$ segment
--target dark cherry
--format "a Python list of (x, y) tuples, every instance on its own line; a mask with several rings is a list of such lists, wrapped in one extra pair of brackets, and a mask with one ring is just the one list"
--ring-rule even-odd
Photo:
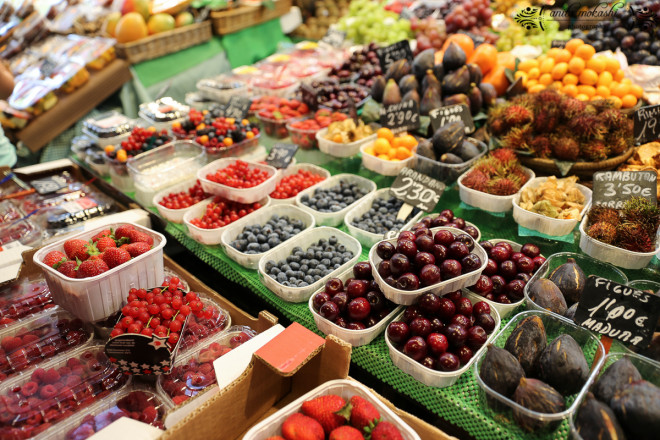
[(445, 280), (456, 277), (461, 275), (462, 271), (462, 267), (460, 263), (456, 260), (452, 259), (444, 260), (440, 266), (442, 278)]
[(426, 226), (427, 228), (431, 226), (432, 222), (432, 218), (429, 216), (427, 216), (423, 218), (418, 222), (418, 225), (421, 224)]
[(403, 353), (415, 360), (420, 361), (427, 355), (428, 349), (426, 342), (423, 337), (417, 336), (413, 336), (406, 342), (403, 348)]
[(347, 324), (348, 325), (345, 319), (345, 318), (341, 317), (337, 317), (335, 321), (333, 322), (337, 325), (343, 328), (347, 328)]
[(364, 321), (364, 325), (368, 328), (372, 327), (378, 323), (380, 321), (379, 320), (376, 316), (372, 315), (369, 315)]
[(420, 235), (415, 239), (415, 244), (417, 248), (420, 252), (431, 252), (432, 248), (435, 243), (432, 237), (428, 235)]
[(513, 249), (510, 243), (502, 241), (495, 244), (495, 246), (499, 246), (504, 247), (508, 250), (510, 254), (513, 253)]
[(389, 276), (388, 276), (384, 279), (385, 283), (393, 287), (396, 286), (396, 279), (391, 275)]
[(488, 276), (484, 275), (480, 275), (480, 276), (476, 284), (472, 286), (471, 290), (483, 296), (493, 290), (493, 284), (491, 280)]
[(498, 263), (494, 260), (489, 258), (487, 262), (487, 264), (483, 272), (482, 273), (487, 276), (492, 276), (497, 274), (499, 268)]
[(344, 286), (341, 280), (337, 278), (331, 278), (326, 282), (325, 287), (325, 292), (326, 292), (331, 296), (341, 291), (343, 291), (344, 287)]
[(509, 298), (506, 294), (501, 294), (496, 297), (495, 301), (499, 303), (506, 304), (511, 304), (511, 302)]
[(533, 258), (534, 266), (535, 266), (535, 270), (537, 270), (544, 264), (546, 260), (545, 258), (541, 256), (538, 256)]
[(461, 263), (465, 272), (472, 272), (477, 270), (481, 267), (482, 263), (481, 259), (474, 253), (470, 253), (461, 260)]
[(530, 274), (534, 272), (535, 268), (535, 265), (532, 259), (526, 256), (522, 256), (516, 264), (517, 269), (521, 272)]
[(434, 244), (434, 245), (431, 252), (434, 256), (436, 261), (440, 262), (447, 258), (447, 249), (444, 245), (438, 244)]
[(382, 241), (377, 245), (376, 252), (379, 257), (384, 260), (389, 260), (395, 252), (395, 246), (391, 243), (387, 241)]
[(443, 371), (453, 371), (458, 370), (460, 365), (460, 361), (458, 357), (454, 354), (449, 352), (446, 352), (439, 356), (438, 361), (438, 368)]
[(420, 362), (423, 366), (430, 369), (435, 370), (437, 369), (437, 363), (436, 359), (431, 356), (425, 356)]
[(388, 337), (396, 344), (400, 344), (406, 342), (410, 336), (410, 330), (408, 325), (404, 322), (396, 321), (389, 324), (387, 329)]
[(485, 241), (480, 242), (479, 244), (486, 252), (490, 257), (490, 251), (494, 246), (492, 242), (484, 240)]
[(462, 296), (462, 293), (460, 289), (446, 294), (445, 293), (444, 297), (450, 299), (451, 301), (455, 301), (459, 300)]
[(386, 305), (386, 300), (384, 296), (381, 292), (375, 291), (369, 291), (365, 296), (371, 307), (372, 311), (378, 312), (384, 309)]
[(451, 222), (447, 224), (446, 227), (454, 228), (455, 229), (459, 229), (457, 224), (453, 222)]
[(387, 317), (392, 311), (390, 308), (383, 308), (383, 309), (377, 312), (376, 313), (376, 317), (378, 320), (379, 321)]
[(349, 295), (345, 292), (339, 292), (331, 298), (330, 302), (331, 301), (337, 305), (340, 311), (340, 313), (344, 313), (346, 310), (347, 305), (350, 300)]
[(451, 231), (445, 230), (440, 230), (435, 233), (434, 237), (434, 241), (436, 244), (440, 244), (445, 246), (446, 247), (448, 246), (455, 241), (455, 237), (453, 233)]
[(411, 273), (405, 273), (398, 278), (396, 282), (396, 288), (403, 290), (410, 291), (418, 289), (420, 284), (419, 279), (415, 274)]
[(522, 246), (521, 251), (524, 254), (528, 257), (533, 259), (534, 258), (540, 255), (540, 248), (537, 246), (531, 243), (527, 243)]
[(489, 314), (491, 313), (491, 309), (490, 305), (486, 302), (484, 301), (477, 301), (473, 306), (473, 314), (477, 315), (484, 314)]
[(431, 324), (432, 332), (435, 333), (442, 333), (444, 334), (445, 329), (445, 325), (440, 318), (436, 317), (435, 317), (430, 320)]
[(523, 253), (519, 252), (513, 252), (511, 256), (511, 260), (513, 261), (517, 264), (520, 258), (525, 256)]
[(496, 246), (491, 249), (490, 255), (492, 259), (499, 263), (510, 259), (511, 253), (508, 249), (502, 246)]
[(514, 279), (507, 284), (504, 289), (504, 292), (508, 295), (511, 300), (515, 302), (519, 301), (523, 299), (524, 295), (525, 282), (518, 279)]
[(457, 228), (462, 230), (466, 227), (466, 223), (464, 219), (457, 217), (455, 217), (452, 221), (456, 226)]
[(512, 260), (506, 260), (500, 263), (499, 272), (505, 279), (510, 280), (515, 278), (518, 272), (516, 265)]
[(370, 291), (374, 291), (381, 292), (381, 291), (380, 287), (375, 279), (370, 279), (372, 280), (368, 281), (368, 285), (367, 290)]
[(390, 260), (382, 260), (378, 265), (378, 266), (377, 270), (379, 274), (383, 279), (391, 275), (390, 262)]
[(403, 239), (405, 240), (399, 240), (397, 244), (397, 252), (402, 254), (412, 260), (417, 253), (417, 247), (414, 241)]
[(468, 318), (468, 316), (460, 314), (456, 314), (450, 319), (449, 324), (457, 324), (462, 326), (466, 328), (466, 329), (470, 327), (472, 325), (471, 322), (470, 318)]
[(439, 227), (447, 225), (450, 221), (448, 218), (442, 215), (438, 215), (438, 216), (434, 218), (431, 222), (431, 227), (436, 228), (434, 227)]
[(340, 312), (339, 308), (336, 303), (332, 301), (328, 301), (320, 307), (319, 314), (324, 318), (333, 321), (338, 317)]
[(411, 231), (401, 231), (397, 237), (397, 241), (403, 240), (407, 240), (414, 241), (416, 237), (415, 233)]
[(364, 320), (368, 317), (371, 311), (371, 307), (368, 300), (363, 297), (359, 297), (351, 300), (348, 304), (347, 309), (348, 315), (351, 320), (360, 321)]
[(473, 352), (467, 345), (464, 345), (457, 350), (457, 355), (460, 361), (463, 365), (467, 364), (472, 358), (474, 353)]
[(356, 279), (352, 277), (349, 278), (344, 281), (344, 289), (341, 290), (345, 290), (345, 287), (349, 285), (347, 284), (350, 284), (350, 282)]
[[(419, 237), (426, 236), (432, 239), (432, 232), (425, 226), (416, 227), (413, 231), (416, 237), (415, 242)], [(418, 246), (419, 248), (419, 243)]]
[(414, 261), (414, 263), (416, 267), (421, 268), (429, 264), (435, 264), (436, 260), (433, 254), (429, 252), (420, 252), (415, 256)]
[(447, 351), (449, 347), (449, 343), (445, 335), (440, 333), (432, 333), (427, 336), (426, 341), (429, 348), (432, 353), (437, 356)]
[(417, 317), (422, 316), (422, 311), (420, 307), (416, 305), (411, 305), (406, 308), (403, 315), (403, 318), (406, 323), (410, 323), (413, 319)]
[(347, 326), (347, 329), (352, 330), (363, 330), (367, 328), (362, 322), (349, 322)]
[(417, 304), (424, 314), (428, 315), (435, 315), (440, 308), (442, 302), (440, 297), (430, 292), (426, 292), (419, 297)]
[(440, 306), (436, 314), (441, 318), (445, 320), (449, 320), (453, 316), (455, 315), (456, 311), (456, 307), (453, 301), (447, 297), (442, 297), (444, 298), (440, 298)]
[(472, 314), (473, 308), (471, 301), (467, 298), (463, 297), (457, 301), (455, 302), (456, 308), (456, 313), (461, 314), (466, 316), (470, 316)]
[(413, 319), (409, 326), (412, 336), (420, 336), (426, 338), (431, 332), (431, 322), (426, 318), (420, 316)]
[(485, 330), (480, 325), (475, 325), (468, 330), (467, 345), (474, 350), (477, 350), (487, 342), (488, 336)]
[(521, 280), (526, 283), (524, 284), (528, 283), (531, 278), (531, 275), (527, 273), (518, 273), (515, 278)]
[(494, 292), (490, 292), (486, 294), (485, 293), (484, 298), (485, 298), (489, 300), (494, 301), (495, 299), (495, 297), (493, 293)]
[(470, 250), (466, 244), (459, 241), (453, 241), (448, 247), (449, 257), (457, 260), (460, 260), (469, 254)]
[(493, 285), (493, 291), (492, 291), (494, 295), (498, 295), (502, 293), (504, 289), (504, 287), (507, 283), (505, 279), (500, 275), (495, 275), (491, 276), (491, 281)]
[(446, 328), (445, 334), (450, 344), (455, 347), (459, 347), (464, 344), (467, 338), (467, 331), (466, 327), (456, 323), (450, 323)]
[(371, 264), (367, 261), (359, 262), (354, 265), (353, 270), (354, 277), (360, 280), (370, 280), (372, 277), (372, 269)]
[(475, 240), (479, 237), (479, 233), (478, 229), (474, 226), (470, 225), (466, 225), (464, 229), (463, 230)]
[(320, 292), (315, 295), (313, 300), (312, 302), (314, 308), (317, 312), (323, 304), (324, 303), (330, 300), (330, 295), (324, 291), (325, 292)]
[(369, 283), (363, 280), (355, 279), (350, 282), (346, 287), (346, 292), (349, 298), (351, 299), (363, 296), (366, 294)]
[(390, 269), (393, 276), (397, 277), (409, 271), (410, 269), (410, 260), (403, 254), (399, 253), (395, 253), (390, 260)]
[(470, 252), (474, 249), (474, 241), (469, 235), (465, 234), (461, 234), (456, 237), (456, 240), (461, 242), (465, 244), (468, 248)]
[(475, 324), (481, 327), (489, 334), (494, 330), (495, 326), (495, 321), (493, 317), (489, 314), (484, 313), (476, 315)]
[(454, 215), (453, 211), (449, 209), (444, 209), (446, 210), (441, 211), (439, 215), (444, 217), (448, 219), (450, 222), (454, 220)]
[(419, 275), (419, 279), (423, 286), (430, 286), (436, 284), (441, 281), (441, 271), (439, 267), (434, 264), (427, 264), (420, 270)]

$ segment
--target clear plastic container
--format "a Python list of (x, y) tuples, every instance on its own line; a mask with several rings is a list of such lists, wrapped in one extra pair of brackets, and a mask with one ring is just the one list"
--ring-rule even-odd
[[(526, 210), (520, 207), (519, 203), (522, 191), (527, 187), (536, 188), (547, 181), (548, 177), (540, 177), (529, 180), (522, 188), (520, 192), (515, 195), (513, 201), (513, 219), (520, 225), (531, 230), (535, 230), (547, 235), (554, 236), (563, 236), (571, 233), (580, 220), (580, 219), (556, 219)], [(587, 213), (592, 197), (592, 191), (583, 185), (577, 184), (576, 186), (585, 197), (584, 207), (579, 214), (581, 219)]]
[(599, 241), (589, 236), (586, 231), (586, 225), (589, 223), (588, 216), (585, 216), (580, 225), (580, 249), (586, 254), (597, 259), (625, 269), (641, 269), (647, 266), (656, 255), (660, 255), (660, 227), (656, 233), (656, 246), (654, 251), (648, 252), (637, 252), (631, 251)]
[(14, 326), (35, 315), (56, 307), (53, 301), (44, 277), (23, 279), (4, 287), (0, 288), (0, 329)]
[[(33, 261), (41, 267), (51, 292), (54, 302), (84, 321), (97, 321), (107, 318), (117, 312), (122, 307), (126, 293), (132, 288), (147, 288), (161, 283), (163, 279), (163, 249), (166, 243), (165, 237), (161, 234), (139, 225), (131, 223), (114, 223), (102, 226), (70, 236), (66, 239), (44, 246), (34, 254)], [(88, 240), (102, 230), (111, 228), (115, 230), (123, 224), (129, 224), (139, 231), (145, 233), (155, 240), (151, 250), (129, 261), (95, 277), (76, 279), (70, 278), (43, 263), (43, 259), (50, 251), (57, 250), (62, 252), (64, 241), (71, 239), (79, 239)]]
[(320, 130), (316, 129), (306, 129), (296, 128), (292, 126), (293, 123), (306, 120), (308, 118), (295, 118), (297, 119), (291, 120), (286, 124), (286, 128), (291, 139), (291, 142), (299, 146), (301, 149), (308, 150), (314, 149), (318, 147), (318, 142), (316, 138), (316, 133)]
[(205, 148), (207, 157), (208, 164), (218, 159), (224, 158), (235, 157), (248, 156), (254, 152), (259, 145), (261, 133), (260, 133), (250, 139), (246, 139), (229, 147), (215, 148)]
[(349, 143), (337, 143), (325, 138), (329, 129), (325, 128), (320, 130), (316, 133), (316, 137), (320, 151), (329, 155), (342, 158), (354, 156), (359, 152), (362, 145), (375, 141), (377, 135), (375, 132), (371, 135), (365, 137), (359, 140)]
[(525, 408), (507, 397), (500, 394), (485, 384), (480, 375), (480, 368), (485, 356), (485, 349), (479, 356), (474, 365), (474, 375), (480, 388), (479, 394), (482, 407), (488, 416), (502, 425), (501, 429), (506, 429), (516, 423), (515, 418), (516, 413), (537, 424), (538, 428), (535, 433), (549, 433), (555, 431), (562, 421), (569, 418), (575, 411), (597, 374), (605, 356), (605, 350), (598, 337), (591, 332), (574, 324), (566, 319), (545, 311), (526, 311), (514, 316), (492, 342), (493, 346), (504, 348), (507, 339), (518, 324), (527, 317), (538, 316), (543, 322), (546, 332), (548, 344), (552, 341), (563, 334), (568, 334), (576, 341), (582, 350), (590, 369), (590, 373), (583, 387), (576, 395), (565, 398), (566, 404), (566, 410), (556, 413), (542, 413)]
[(19, 326), (14, 326), (0, 331), (0, 382), (4, 382), (41, 363), (60, 354), (80, 346), (87, 345), (93, 336), (93, 330), (80, 320), (75, 318), (63, 310), (55, 310), (42, 314), (25, 321)]
[(183, 223), (183, 218), (186, 211), (204, 202), (202, 201), (187, 208), (177, 209), (170, 209), (160, 204), (160, 202), (163, 198), (171, 193), (177, 193), (186, 191), (195, 186), (197, 181), (196, 177), (193, 178), (162, 190), (155, 195), (152, 200), (152, 205), (156, 207), (160, 215), (170, 222), (179, 223)]
[[(470, 226), (474, 227), (477, 231), (477, 233), (478, 233), (476, 238), (473, 237), (477, 243), (481, 241), (481, 233), (479, 228), (474, 224), (470, 222), (466, 221), (465, 222), (465, 227)], [(439, 213), (432, 213), (421, 217), (420, 220), (426, 217), (430, 217), (432, 219), (440, 215)], [(410, 229), (415, 225), (414, 223), (408, 228), (402, 230), (405, 230)], [(464, 229), (463, 232), (465, 232)]]
[[(315, 227), (315, 221), (313, 216), (307, 212), (295, 206), (279, 205), (273, 205), (259, 210), (249, 217), (245, 217), (227, 226), (222, 234), (221, 239), (223, 248), (228, 256), (242, 266), (251, 269), (258, 269), (259, 260), (267, 253), (248, 254), (240, 251), (232, 246), (231, 244), (243, 231), (246, 226), (258, 224), (263, 226), (267, 222), (274, 216), (288, 216), (290, 220), (301, 220), (304, 226), (304, 230)], [(286, 241), (274, 247), (268, 251), (276, 249), (283, 245)]]
[(98, 145), (102, 147), (109, 145), (120, 145), (122, 141), (128, 139), (135, 123), (129, 118), (115, 111), (103, 113), (97, 116), (86, 119), (83, 123), (82, 132)]
[(235, 188), (209, 180), (207, 176), (213, 173), (239, 161), (241, 159), (233, 158), (223, 158), (212, 162), (198, 170), (197, 177), (201, 182), (203, 190), (210, 194), (217, 195), (229, 200), (246, 204), (254, 203), (267, 197), (275, 188), (277, 180), (277, 169), (271, 166), (252, 161), (245, 161), (249, 167), (258, 169), (267, 172), (269, 177), (259, 184), (250, 188)]
[(648, 280), (635, 280), (628, 282), (628, 286), (636, 289), (646, 291), (650, 291), (656, 293), (660, 291), (660, 282)]
[(362, 397), (370, 402), (377, 410), (381, 416), (381, 420), (389, 422), (396, 426), (401, 433), (404, 440), (420, 440), (419, 435), (400, 418), (365, 386), (355, 380), (341, 379), (326, 382), (305, 394), (275, 413), (266, 418), (251, 428), (244, 436), (242, 440), (263, 440), (273, 436), (279, 436), (281, 432), (281, 427), (286, 418), (294, 413), (299, 412), (303, 402), (325, 395), (333, 394), (338, 395), (348, 401), (355, 395)]
[[(370, 210), (375, 198), (384, 199), (390, 199), (390, 188), (382, 188), (366, 196), (346, 214), (344, 221), (351, 236), (357, 238), (363, 246), (370, 248), (375, 244), (384, 238), (384, 234), (378, 234), (363, 230), (353, 223), (353, 222)], [(409, 229), (423, 216), (424, 212), (420, 211), (409, 218), (409, 220), (402, 226), (401, 231)]]
[(201, 96), (209, 100), (215, 101), (224, 104), (228, 103), (232, 96), (243, 96), (247, 95), (248, 91), (247, 83), (234, 79), (219, 77), (216, 78), (202, 79), (197, 82), (196, 86)]
[[(473, 238), (474, 248), (471, 252), (478, 256), (482, 262), (482, 266), (477, 270), (428, 286), (422, 287), (416, 290), (410, 291), (402, 290), (389, 285), (383, 279), (376, 269), (382, 260), (378, 255), (376, 251), (377, 245), (372, 246), (369, 255), (369, 261), (372, 266), (372, 272), (375, 280), (378, 284), (386, 298), (397, 304), (408, 305), (414, 304), (419, 296), (426, 292), (430, 292), (437, 295), (458, 290), (464, 287), (471, 286), (476, 283), (487, 264), (488, 257), (486, 252)], [(433, 234), (440, 230), (447, 230), (452, 232), (456, 235), (463, 234), (468, 235), (463, 231), (455, 228), (447, 227), (438, 227), (430, 229)], [(396, 245), (397, 238), (384, 240)]]
[[(324, 177), (324, 180), (331, 176), (330, 172), (325, 169), (315, 165), (306, 163), (305, 163), (291, 165), (284, 170), (280, 170), (277, 181), (277, 185), (281, 182), (283, 178), (289, 176), (297, 174), (300, 170), (308, 171), (314, 174)], [(285, 199), (279, 199), (271, 198), (271, 205), (288, 204), (295, 204), (296, 195)], [(304, 189), (314, 188), (323, 181), (315, 184), (310, 187)]]
[(548, 311), (539, 306), (530, 299), (529, 290), (530, 285), (539, 279), (548, 278), (555, 269), (565, 263), (570, 258), (574, 259), (576, 263), (584, 273), (586, 277), (593, 275), (598, 275), (620, 284), (627, 285), (629, 280), (626, 275), (618, 269), (610, 264), (598, 260), (589, 256), (575, 253), (565, 252), (554, 254), (547, 258), (545, 262), (532, 277), (525, 287), (524, 294), (528, 309), (533, 310), (538, 310), (550, 313), (554, 316), (562, 316)]
[(12, 204), (10, 200), (5, 200), (0, 202), (0, 227), (8, 224), (24, 216), (13, 204)]
[(210, 338), (225, 332), (231, 327), (231, 318), (230, 314), (208, 298), (201, 297), (204, 308), (213, 310), (213, 316), (209, 318), (201, 318), (194, 315), (190, 314), (186, 325), (182, 335), (178, 350), (179, 355), (187, 351), (192, 349), (197, 345)]
[(360, 147), (360, 151), (362, 159), (362, 165), (367, 169), (379, 174), (386, 176), (396, 176), (405, 167), (410, 167), (414, 160), (414, 155), (404, 160), (385, 160), (377, 157), (371, 154), (366, 153), (365, 149), (372, 145), (373, 141), (369, 143), (364, 144)]
[(110, 158), (104, 154), (103, 158), (108, 169), (112, 185), (122, 192), (133, 192), (135, 189), (133, 180), (128, 171), (127, 163), (119, 161), (120, 160)]
[(129, 174), (134, 183), (136, 200), (144, 206), (151, 206), (155, 193), (192, 177), (206, 162), (206, 153), (202, 146), (192, 141), (185, 140), (170, 142), (160, 147), (128, 159), (127, 164)]
[[(448, 372), (435, 370), (428, 368), (405, 354), (396, 347), (391, 341), (386, 331), (385, 338), (389, 351), (390, 357), (395, 365), (405, 373), (410, 375), (418, 381), (428, 386), (443, 388), (451, 386), (456, 383), (461, 375), (467, 371), (475, 362), (480, 355), (485, 351), (487, 346), (495, 337), (498, 332), (500, 325), (500, 317), (498, 313), (495, 309), (491, 309), (491, 315), (495, 322), (495, 326), (492, 332), (488, 336), (487, 341), (476, 351), (471, 359), (457, 370)], [(462, 295), (470, 300), (473, 304), (482, 300), (479, 295), (468, 292), (463, 292)], [(392, 321), (400, 321), (403, 317), (403, 311)]]
[[(259, 262), (259, 273), (262, 283), (276, 295), (286, 301), (297, 303), (304, 302), (329, 279), (341, 273), (355, 264), (360, 257), (362, 250), (360, 243), (354, 238), (347, 234), (334, 228), (326, 227), (318, 227), (304, 231), (275, 249), (265, 253)], [(266, 272), (266, 266), (269, 261), (274, 261), (278, 262), (286, 259), (292, 252), (293, 248), (300, 247), (304, 250), (322, 239), (329, 239), (332, 235), (338, 238), (338, 244), (344, 245), (348, 251), (352, 252), (354, 256), (346, 263), (322, 277), (317, 281), (305, 287), (288, 287), (279, 283)]]
[(487, 144), (468, 137), (472, 142), (479, 147), (480, 153), (472, 159), (459, 164), (453, 164), (436, 161), (426, 157), (415, 154), (415, 159), (413, 167), (418, 171), (435, 179), (449, 184), (455, 181), (469, 168), (480, 158), (485, 155), (488, 150)]
[[(318, 184), (299, 193), (296, 197), (296, 205), (306, 211), (311, 213), (315, 218), (317, 225), (322, 226), (339, 226), (343, 221), (346, 214), (362, 200), (371, 193), (376, 190), (376, 184), (372, 181), (363, 177), (351, 174), (338, 174), (326, 179)], [(306, 195), (311, 197), (319, 189), (325, 189), (338, 185), (342, 181), (346, 182), (349, 184), (356, 184), (362, 189), (368, 192), (361, 198), (356, 200), (345, 208), (336, 212), (320, 212), (302, 203), (302, 197)]]
[(253, 80), (252, 85), (252, 95), (256, 97), (261, 96), (277, 96), (283, 98), (288, 98), (294, 95), (300, 85), (299, 81), (292, 79), (262, 79)]
[[(313, 299), (316, 294), (324, 291), (325, 287), (323, 286), (311, 295), (308, 302), (308, 306), (317, 327), (320, 331), (326, 335), (333, 335), (349, 343), (355, 347), (368, 344), (381, 334), (392, 320), (397, 315), (403, 310), (402, 306), (395, 307), (389, 314), (372, 327), (361, 330), (355, 330), (344, 328), (322, 317), (313, 307)], [(353, 269), (350, 268), (334, 278), (340, 278), (343, 282), (353, 277)]]
[(138, 115), (150, 125), (154, 126), (157, 131), (168, 130), (171, 128), (173, 122), (182, 122), (185, 118), (189, 110), (188, 106), (184, 105), (169, 97), (164, 97), (152, 102), (140, 104)]
[[(468, 205), (487, 211), (494, 212), (509, 212), (512, 208), (513, 200), (518, 193), (508, 196), (502, 196), (494, 195), (468, 188), (462, 184), (462, 180), (469, 171), (468, 170), (458, 178), (459, 193), (461, 201)], [(535, 173), (530, 169), (522, 167), (525, 171), (529, 181), (530, 180), (535, 178)]]
[(257, 116), (261, 124), (263, 131), (269, 136), (278, 139), (282, 139), (288, 137), (289, 133), (287, 128), (288, 124), (296, 119), (294, 117), (283, 119), (275, 119), (260, 115), (262, 114), (257, 112)]
[[(0, 438), (31, 438), (55, 424), (63, 421), (85, 408), (120, 390), (131, 380), (110, 362), (104, 353), (104, 345), (96, 345), (77, 349), (65, 356), (60, 356), (44, 364), (38, 369), (33, 371), (31, 377), (22, 377), (7, 383), (1, 397), (7, 406), (6, 416), (0, 421)], [(29, 399), (24, 399), (27, 392), (47, 398), (35, 403), (39, 405), (32, 409)]]
[(6, 249), (12, 246), (16, 246), (20, 244), (27, 246), (36, 247), (41, 243), (44, 238), (44, 231), (38, 226), (33, 223), (27, 216), (19, 220), (15, 220), (5, 225), (0, 225), (0, 246)]

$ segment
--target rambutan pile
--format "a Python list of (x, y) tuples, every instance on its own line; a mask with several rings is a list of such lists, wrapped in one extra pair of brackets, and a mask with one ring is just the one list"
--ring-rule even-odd
[(528, 177), (518, 161), (514, 151), (510, 149), (497, 149), (485, 157), (478, 160), (472, 168), (461, 181), (464, 186), (478, 191), (500, 196), (505, 196), (512, 195), (518, 192), (522, 186), (527, 182)]
[(530, 152), (541, 158), (552, 158), (565, 161), (579, 161), (596, 162), (605, 160), (609, 157), (620, 155), (631, 146), (633, 133), (632, 120), (605, 100), (586, 103), (551, 89), (547, 89), (535, 94), (523, 94), (506, 103), (493, 107), (488, 116), (488, 127), (491, 133), (499, 138), (502, 147), (520, 151)]

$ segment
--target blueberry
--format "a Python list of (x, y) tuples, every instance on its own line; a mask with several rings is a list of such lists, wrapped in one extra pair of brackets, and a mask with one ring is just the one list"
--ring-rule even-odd
[(300, 264), (296, 262), (291, 262), (290, 265), (291, 269), (295, 271), (300, 270)]
[(270, 272), (271, 269), (275, 267), (277, 263), (275, 262), (276, 261), (270, 260), (265, 263), (265, 267), (266, 271)]
[(270, 244), (264, 243), (260, 245), (260, 252), (266, 252), (270, 250), (271, 248)]
[(282, 272), (281, 272), (277, 274), (277, 281), (281, 283), (282, 282), (287, 281), (287, 279), (288, 279), (286, 274)]

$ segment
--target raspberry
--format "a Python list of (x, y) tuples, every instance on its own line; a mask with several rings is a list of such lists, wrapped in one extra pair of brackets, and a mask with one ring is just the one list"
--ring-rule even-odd
[(42, 377), (42, 381), (47, 384), (52, 384), (56, 382), (60, 379), (60, 374), (54, 369), (50, 369), (45, 371)]
[(25, 397), (29, 397), (33, 395), (38, 391), (39, 387), (37, 383), (33, 381), (28, 382), (22, 386), (21, 392)]
[(34, 381), (38, 383), (43, 382), (43, 376), (45, 372), (46, 371), (42, 368), (38, 368), (33, 371), (33, 372), (31, 376), (32, 381)]
[(40, 396), (41, 397), (46, 400), (50, 399), (56, 395), (57, 395), (58, 391), (57, 390), (54, 386), (49, 384), (42, 387), (39, 392)]

